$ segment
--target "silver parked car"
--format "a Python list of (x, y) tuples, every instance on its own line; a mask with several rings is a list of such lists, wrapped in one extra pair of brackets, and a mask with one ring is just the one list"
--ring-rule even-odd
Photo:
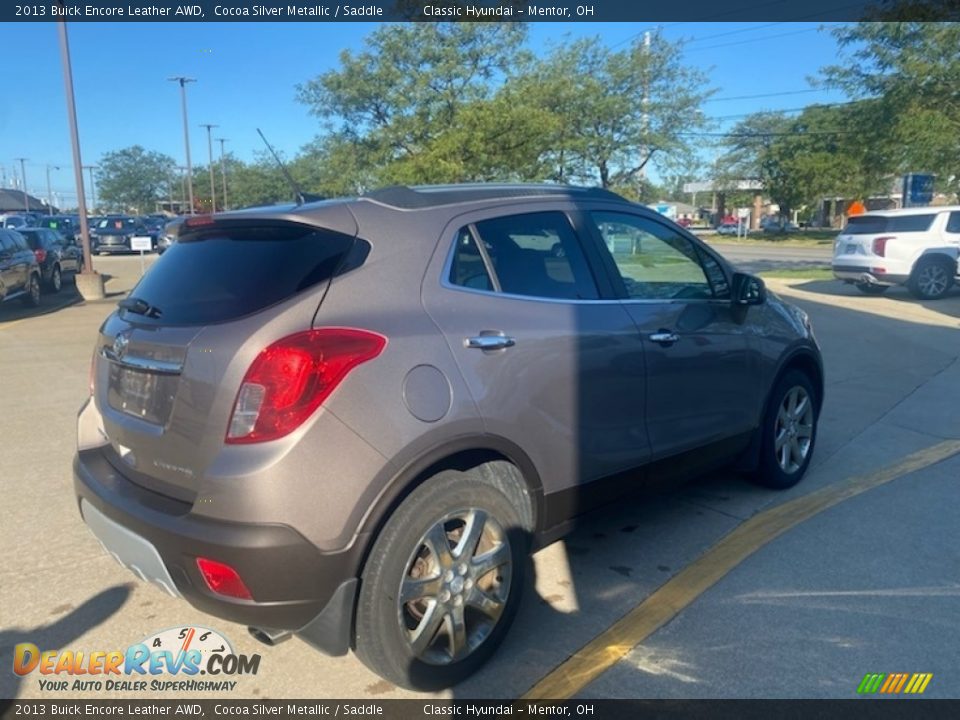
[(389, 188), (356, 198), (187, 218), (178, 238), (102, 326), (97, 337), (89, 399), (80, 412), (74, 483), (83, 519), (113, 555), (137, 574), (208, 613), (245, 624), (267, 644), (295, 635), (331, 655), (354, 651), (372, 669), (399, 685), (422, 688), (449, 686), (473, 672), (501, 642), (517, 609), (527, 553), (562, 536), (579, 516), (625, 490), (735, 464), (765, 486), (784, 489), (800, 481), (811, 459), (823, 393), (821, 357), (806, 314), (766, 292), (761, 279), (736, 272), (714, 250), (659, 214), (606, 191), (555, 186), (474, 186)]

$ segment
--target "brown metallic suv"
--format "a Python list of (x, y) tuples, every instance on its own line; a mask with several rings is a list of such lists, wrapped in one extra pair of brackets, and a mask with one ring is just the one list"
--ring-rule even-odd
[(801, 480), (812, 455), (823, 388), (820, 353), (805, 313), (766, 293), (762, 280), (736, 272), (716, 252), (667, 219), (606, 191), (564, 186), (478, 186), (389, 188), (361, 197), (187, 219), (174, 243), (100, 328), (92, 370), (91, 396), (80, 412), (75, 486), (83, 519), (113, 555), (139, 575), (211, 614), (246, 624), (267, 643), (294, 634), (331, 655), (354, 651), (373, 670), (401, 685), (430, 689), (453, 684), (477, 668), (502, 640), (516, 611), (528, 552), (560, 537), (576, 518), (613, 494), (657, 479), (737, 463), (769, 487), (784, 488)]

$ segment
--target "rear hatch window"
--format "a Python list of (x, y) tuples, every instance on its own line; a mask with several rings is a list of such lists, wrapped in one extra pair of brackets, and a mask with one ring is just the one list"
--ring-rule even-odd
[(141, 311), (124, 310), (125, 319), (160, 325), (201, 325), (233, 320), (256, 312), (285, 300), (300, 292), (332, 278), (353, 242), (353, 237), (331, 231), (293, 224), (246, 226), (205, 227), (199, 230), (183, 228), (178, 242), (165, 252), (129, 295), (139, 303)]
[(924, 232), (929, 230), (937, 213), (922, 214), (895, 216), (875, 216), (867, 215), (851, 217), (842, 233), (856, 235), (903, 232)]

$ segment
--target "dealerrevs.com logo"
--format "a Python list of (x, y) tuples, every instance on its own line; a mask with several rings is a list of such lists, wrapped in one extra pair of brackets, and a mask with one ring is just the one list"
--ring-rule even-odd
[(54, 692), (87, 691), (233, 691), (239, 683), (231, 677), (257, 674), (261, 658), (259, 654), (248, 655), (236, 654), (228, 640), (220, 633), (209, 628), (189, 626), (168, 629), (152, 635), (124, 650), (96, 650), (87, 652), (80, 650), (42, 650), (33, 643), (18, 643), (14, 649), (13, 672), (22, 677), (38, 672), (39, 690)]

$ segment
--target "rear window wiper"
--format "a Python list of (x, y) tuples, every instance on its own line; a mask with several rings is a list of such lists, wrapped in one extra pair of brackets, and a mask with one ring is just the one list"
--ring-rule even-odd
[(128, 297), (118, 303), (118, 307), (136, 314), (140, 314), (152, 318), (159, 318), (163, 311), (140, 298)]

